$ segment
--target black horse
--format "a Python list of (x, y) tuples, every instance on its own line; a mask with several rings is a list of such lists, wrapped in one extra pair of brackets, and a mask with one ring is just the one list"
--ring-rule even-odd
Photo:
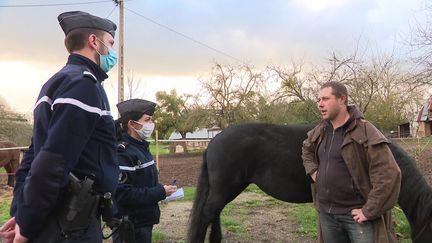
[[(287, 202), (298, 203), (312, 202), (310, 183), (311, 179), (306, 174), (302, 163), (301, 152), (302, 142), (307, 137), (306, 133), (314, 126), (306, 125), (283, 125), (261, 124), (243, 124), (227, 128), (210, 142), (204, 155), (204, 159), (190, 218), (188, 234), (188, 242), (204, 242), (208, 227), (211, 223), (210, 242), (220, 242), (222, 238), (220, 222), (220, 214), (225, 205), (238, 196), (250, 183), (254, 183), (265, 192), (271, 196)], [(398, 201), (410, 224), (413, 242), (432, 242), (432, 229), (431, 225), (432, 205), (432, 190), (416, 167), (415, 162), (400, 148), (394, 144), (389, 145), (402, 172), (402, 182), (401, 191)]]

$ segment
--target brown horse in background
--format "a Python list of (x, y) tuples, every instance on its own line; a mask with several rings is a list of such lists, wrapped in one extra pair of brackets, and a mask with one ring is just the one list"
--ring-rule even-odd
[[(15, 174), (19, 165), (20, 157), (20, 150), (18, 149), (15, 149), (11, 150), (0, 150), (0, 168), (4, 167), (6, 171), (8, 176), (8, 180), (7, 184), (12, 187), (14, 186), (15, 178)], [(0, 148), (8, 148), (17, 147), (17, 145), (9, 141), (0, 141)]]

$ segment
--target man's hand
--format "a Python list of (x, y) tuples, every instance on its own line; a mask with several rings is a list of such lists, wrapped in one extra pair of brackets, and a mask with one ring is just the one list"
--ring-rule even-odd
[(27, 243), (28, 241), (28, 239), (20, 234), (20, 229), (18, 224), (16, 224), (15, 231), (15, 237), (13, 243)]
[(352, 209), (351, 213), (355, 222), (362, 224), (364, 222), (368, 220), (364, 215), (361, 209)]
[(16, 224), (15, 217), (11, 217), (0, 229), (0, 237), (6, 240), (5, 243), (12, 243), (14, 239), (15, 235), (15, 226)]
[(316, 178), (317, 174), (318, 171), (316, 171), (312, 173), (311, 176), (312, 180), (315, 182), (316, 182)]

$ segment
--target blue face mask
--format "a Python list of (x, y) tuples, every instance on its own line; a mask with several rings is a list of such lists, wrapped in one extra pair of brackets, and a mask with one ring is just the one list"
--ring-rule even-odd
[(115, 52), (110, 48), (106, 46), (103, 42), (98, 39), (108, 50), (108, 54), (107, 55), (103, 55), (99, 53), (100, 52), (96, 50), (100, 56), (100, 66), (103, 71), (107, 73), (107, 72), (115, 66), (117, 62), (117, 53)]

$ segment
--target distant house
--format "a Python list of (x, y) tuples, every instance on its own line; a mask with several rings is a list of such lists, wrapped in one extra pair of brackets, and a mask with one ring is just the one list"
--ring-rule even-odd
[(170, 148), (170, 152), (181, 153), (187, 150), (202, 149), (207, 147), (209, 140), (216, 136), (217, 134), (221, 132), (221, 129), (217, 127), (210, 128), (206, 128), (200, 129), (191, 133), (187, 133), (185, 139), (189, 141), (185, 142), (179, 133), (175, 132), (170, 135), (169, 140), (178, 140), (178, 142), (173, 142)]
[(432, 108), (432, 94), (425, 102), (423, 106), (419, 111), (417, 115), (417, 120), (416, 120), (418, 123), (417, 136), (420, 137), (430, 136), (432, 133), (432, 118), (431, 114)]
[[(192, 133), (187, 133), (186, 135), (186, 139), (211, 139), (219, 133), (221, 132), (221, 129), (217, 127), (213, 127), (211, 128), (205, 128), (199, 129), (195, 131)], [(182, 139), (180, 133), (175, 132), (170, 135), (169, 140), (177, 140)]]
[(417, 113), (415, 117), (410, 121), (399, 125), (399, 137), (409, 137), (413, 136), (416, 137), (424, 137), (432, 135), (432, 94), (424, 103), (422, 107)]
[(399, 132), (398, 130), (399, 137), (403, 138), (404, 137), (409, 137), (411, 136), (410, 127), (410, 123), (408, 122), (404, 123), (399, 125)]

